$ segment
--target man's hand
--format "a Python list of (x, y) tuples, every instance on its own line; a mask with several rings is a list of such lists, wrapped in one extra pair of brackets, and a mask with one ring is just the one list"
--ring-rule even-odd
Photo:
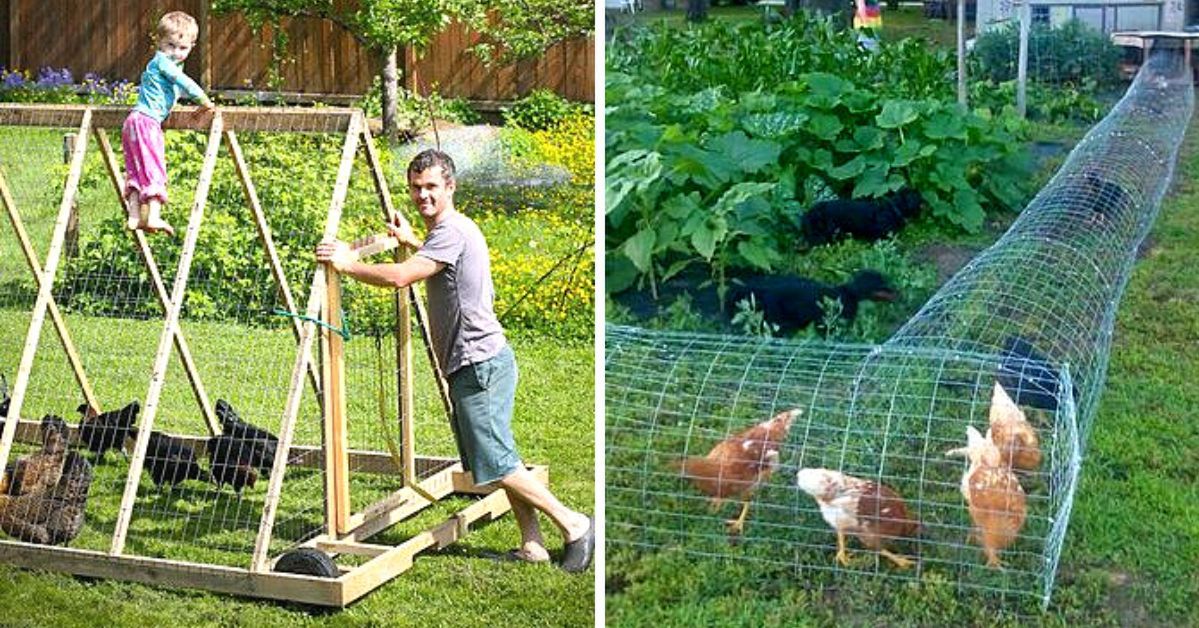
[(418, 249), (423, 245), (423, 241), (416, 236), (410, 224), (406, 222), (402, 222), (399, 216), (396, 216), (388, 227), (390, 234), (398, 240), (403, 245), (413, 249)]
[(351, 265), (358, 260), (358, 257), (353, 251), (348, 243), (338, 240), (321, 242), (315, 249), (315, 253), (317, 261), (331, 263), (337, 272), (344, 272)]

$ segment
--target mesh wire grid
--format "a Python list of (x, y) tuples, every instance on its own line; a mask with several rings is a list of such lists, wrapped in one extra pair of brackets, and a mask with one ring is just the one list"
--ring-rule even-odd
[[(709, 560), (747, 578), (772, 580), (781, 576), (816, 586), (844, 586), (866, 577), (951, 584), (958, 591), (977, 591), (1000, 606), (1027, 613), (1049, 604), (1083, 452), (1103, 384), (1116, 309), (1140, 244), (1157, 215), (1194, 102), (1189, 71), (1176, 51), (1164, 50), (1152, 56), (1117, 107), (1083, 139), (1006, 234), (953, 277), (883, 346), (806, 343), (608, 327), (606, 341), (606, 443), (608, 546), (619, 558), (609, 568), (621, 580), (622, 553), (687, 556), (681, 561)], [(999, 552), (1003, 570), (986, 565), (960, 485), (968, 464), (945, 453), (966, 445), (966, 426), (986, 431), (997, 381), (1016, 401), (1039, 436), (1042, 459), (1036, 470), (1016, 472), (1028, 513), (1013, 542)], [(914, 568), (903, 570), (851, 539), (849, 566), (835, 562), (836, 536), (814, 500), (796, 485), (799, 469), (825, 468), (884, 484), (898, 492), (921, 529), (914, 536), (884, 541), (892, 551), (915, 558)], [(707, 455), (717, 444), (790, 408), (802, 411), (779, 444), (776, 470), (750, 495), (745, 528), (737, 537), (727, 533), (727, 520), (738, 515), (737, 498), (717, 505), (679, 465), (685, 458)]]
[[(344, 123), (327, 115), (328, 128), (313, 128), (312, 117), (279, 115), (244, 119), (235, 131), (293, 298), (289, 304), (275, 278), (227, 144), (221, 146), (187, 284), (179, 328), (210, 406), (224, 399), (243, 420), (274, 435), (279, 434), (297, 348), (291, 318), (275, 312), (305, 309), (315, 266), (311, 251), (321, 236), (345, 139)], [(90, 136), (77, 203), (78, 228), (70, 230), (52, 293), (102, 411), (116, 410), (136, 400), (144, 407), (154, 358), (163, 330), (165, 309), (133, 238), (124, 229), (124, 211), (108, 174), (98, 140)], [(150, 473), (156, 465), (154, 441), (148, 451), (133, 507), (124, 554), (248, 567), (262, 516), (270, 459), (261, 464), (256, 484), (248, 484), (249, 471), (217, 473), (245, 484), (239, 496), (231, 485), (205, 481), (215, 468), (206, 450), (215, 443), (175, 344), (153, 428), (194, 448), (201, 476), (158, 488)], [(345, 346), (350, 450), (387, 453), (385, 430), (398, 440), (396, 364), (389, 295), (346, 283), (343, 304), (354, 338)], [(64, 134), (78, 131), (79, 115), (33, 108), (1, 127), (0, 167), (37, 257), (44, 262), (62, 195)], [(271, 555), (325, 531), (321, 410), (312, 384), (306, 379), (270, 548)], [(149, 245), (169, 296), (178, 267), (179, 254), (208, 134), (203, 131), (166, 131), (170, 202), (164, 215), (181, 234), (175, 238), (149, 236)], [(28, 329), (37, 285), (6, 219), (0, 238), (0, 370), (12, 383)], [(75, 409), (84, 400), (50, 319), (46, 317), (20, 416), (29, 420), (56, 413), (77, 426), (83, 418)], [(127, 454), (117, 446), (102, 456), (84, 453), (95, 466), (84, 529), (70, 546), (108, 552), (130, 468)], [(415, 352), (416, 440), (421, 455), (453, 455), (453, 445), (427, 361), (419, 350)], [(338, 235), (349, 240), (383, 230), (383, 212), (359, 147)], [(400, 487), (398, 476), (368, 472), (356, 462), (350, 468), (352, 508), (356, 513)], [(104, 128), (119, 169), (123, 173), (118, 131)], [(9, 460), (34, 449), (18, 442)], [(319, 343), (314, 343), (314, 372), (320, 373)]]

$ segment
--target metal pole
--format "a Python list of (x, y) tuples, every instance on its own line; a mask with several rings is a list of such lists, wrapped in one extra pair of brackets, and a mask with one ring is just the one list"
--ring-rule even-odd
[(965, 0), (957, 0), (957, 27), (956, 31), (957, 41), (957, 95), (959, 104), (964, 107), (968, 106), (967, 99), (966, 83), (965, 44)]
[(1018, 56), (1016, 105), (1019, 116), (1023, 118), (1026, 114), (1026, 104), (1028, 52), (1028, 43), (1031, 19), (1031, 11), (1029, 0), (1023, 0), (1019, 6), (1020, 31), (1019, 36), (1019, 51)]

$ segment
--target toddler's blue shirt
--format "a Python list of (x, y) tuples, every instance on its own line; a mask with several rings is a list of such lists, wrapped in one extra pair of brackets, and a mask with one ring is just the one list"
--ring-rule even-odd
[(197, 83), (184, 73), (181, 65), (173, 61), (166, 53), (159, 51), (148, 64), (141, 77), (138, 99), (134, 109), (163, 122), (168, 116), (177, 98), (185, 93), (191, 98), (197, 100), (205, 97), (204, 91)]

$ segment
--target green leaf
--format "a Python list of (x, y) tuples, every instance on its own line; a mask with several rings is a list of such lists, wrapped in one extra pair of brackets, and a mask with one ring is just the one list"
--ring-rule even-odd
[(966, 188), (956, 190), (954, 194), (954, 204), (956, 208), (955, 214), (951, 216), (951, 220), (958, 224), (971, 233), (977, 233), (982, 229), (985, 219), (985, 213), (978, 201), (977, 193), (971, 189)]
[(855, 184), (852, 195), (856, 198), (881, 196), (890, 191), (887, 180), (888, 168), (884, 165), (872, 165), (864, 170), (864, 172), (855, 180)]
[(841, 103), (842, 94), (852, 89), (852, 84), (836, 75), (816, 72), (807, 74), (802, 77), (809, 90), (809, 105), (819, 108), (830, 109)]
[(922, 155), (922, 148), (931, 148), (934, 152), (936, 148), (934, 145), (922, 146), (920, 142), (913, 138), (909, 137), (906, 141), (897, 148), (894, 153), (892, 159), (892, 165), (897, 168), (907, 166)]
[(684, 185), (689, 179), (708, 189), (716, 189), (728, 181), (737, 169), (737, 165), (724, 155), (690, 145), (672, 146), (669, 153), (664, 154), (664, 159), (667, 163), (667, 177), (674, 185)]
[(737, 205), (749, 199), (764, 196), (776, 185), (772, 182), (743, 182), (730, 187), (721, 197), (714, 206), (713, 213), (722, 214), (734, 211)]
[(862, 173), (866, 165), (866, 159), (860, 154), (840, 166), (839, 165), (825, 171), (832, 177), (839, 180), (846, 180), (857, 176)]
[(709, 148), (724, 155), (734, 163), (739, 165), (742, 172), (753, 173), (768, 165), (777, 163), (781, 150), (778, 144), (768, 140), (750, 139), (742, 131), (735, 131), (718, 137), (710, 143)]
[(699, 254), (707, 260), (711, 260), (716, 246), (727, 234), (727, 222), (719, 217), (713, 217), (704, 223), (702, 228), (696, 230), (691, 237), (692, 245)]
[(655, 233), (652, 227), (643, 229), (627, 240), (622, 247), (624, 252), (640, 272), (649, 273), (651, 266), (651, 260), (655, 242)]
[(898, 128), (911, 123), (918, 118), (918, 112), (914, 104), (909, 101), (889, 100), (884, 103), (882, 110), (876, 117), (876, 123), (879, 127), (889, 129)]
[(926, 121), (923, 126), (924, 135), (933, 140), (950, 138), (961, 139), (966, 139), (966, 127), (960, 115), (956, 115), (948, 111), (942, 111), (935, 114)]
[(884, 145), (884, 133), (875, 127), (864, 126), (856, 128), (853, 135), (853, 140), (859, 147), (861, 151), (865, 151), (880, 148)]
[(632, 286), (638, 274), (636, 267), (626, 255), (616, 252), (605, 256), (605, 289), (608, 294), (616, 294), (625, 290)]
[(756, 267), (763, 270), (768, 271), (772, 270), (774, 265), (782, 261), (782, 256), (772, 248), (763, 244), (761, 239), (741, 240), (737, 246), (737, 252), (751, 264)]
[(682, 221), (695, 212), (700, 211), (700, 196), (698, 192), (691, 192), (690, 194), (674, 196), (665, 200), (662, 205), (662, 210), (665, 215), (670, 218), (677, 221)]
[(835, 115), (824, 113), (817, 113), (812, 115), (807, 131), (820, 140), (831, 141), (836, 138), (844, 127), (839, 117)]
[(793, 134), (803, 129), (809, 118), (808, 113), (797, 111), (761, 113), (747, 115), (742, 121), (742, 127), (749, 133), (755, 136), (774, 139), (782, 138)]

